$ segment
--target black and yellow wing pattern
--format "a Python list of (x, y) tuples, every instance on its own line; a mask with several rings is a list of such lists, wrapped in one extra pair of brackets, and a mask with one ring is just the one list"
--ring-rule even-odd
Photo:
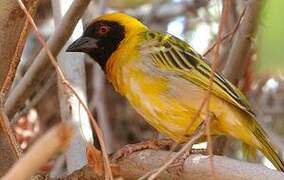
[[(151, 31), (147, 31), (142, 33), (143, 38), (148, 42), (152, 41), (155, 47), (155, 51), (149, 52), (151, 57), (155, 63), (159, 68), (163, 68), (176, 71), (180, 73), (184, 78), (196, 85), (205, 89), (208, 89), (212, 70), (209, 64), (205, 61), (203, 57), (199, 54), (189, 45), (185, 42), (172, 35), (165, 33)], [(237, 88), (227, 80), (219, 73), (215, 71), (214, 75), (212, 87), (212, 93), (217, 96), (230, 103), (245, 111), (251, 115), (255, 116), (254, 112), (251, 109), (245, 96), (241, 93), (239, 89)]]

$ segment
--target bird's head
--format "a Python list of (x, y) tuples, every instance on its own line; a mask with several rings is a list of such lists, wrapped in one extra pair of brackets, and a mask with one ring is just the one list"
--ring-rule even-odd
[(103, 69), (105, 69), (107, 61), (112, 54), (119, 46), (123, 40), (140, 30), (147, 28), (143, 24), (136, 19), (132, 17), (122, 13), (111, 13), (113, 14), (108, 14), (101, 16), (97, 18), (91, 23), (87, 27), (82, 36), (75, 41), (67, 48), (66, 52), (82, 52), (86, 53), (92, 57), (96, 61), (100, 64)]

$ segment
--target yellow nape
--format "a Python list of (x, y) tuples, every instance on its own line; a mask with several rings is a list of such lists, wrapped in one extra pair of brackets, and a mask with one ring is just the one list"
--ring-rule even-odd
[(131, 32), (136, 31), (136, 32), (142, 29), (144, 30), (149, 28), (146, 27), (146, 26), (135, 18), (123, 13), (111, 13), (109, 14), (103, 15), (97, 18), (95, 21), (100, 20), (113, 21), (118, 23), (123, 26), (124, 26), (126, 33), (130, 33)]

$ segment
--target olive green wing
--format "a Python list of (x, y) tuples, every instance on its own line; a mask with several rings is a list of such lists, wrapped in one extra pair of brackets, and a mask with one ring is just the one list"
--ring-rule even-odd
[[(199, 54), (189, 45), (185, 42), (169, 34), (151, 31), (147, 31), (140, 34), (145, 41), (142, 43), (144, 47), (142, 51), (151, 56), (151, 58), (157, 67), (163, 69), (171, 70), (176, 72), (180, 74), (184, 78), (196, 85), (204, 89), (208, 89), (212, 70), (209, 64), (205, 61), (203, 57)], [(246, 98), (240, 91), (240, 90), (223, 77), (219, 72), (215, 72), (212, 87), (212, 93), (230, 103), (254, 116), (255, 116), (254, 112), (252, 111)]]

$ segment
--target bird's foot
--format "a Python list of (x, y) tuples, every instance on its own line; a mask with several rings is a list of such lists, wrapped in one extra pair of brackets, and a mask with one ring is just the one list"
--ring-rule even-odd
[(178, 180), (181, 175), (182, 175), (183, 169), (184, 164), (186, 160), (189, 156), (193, 154), (197, 154), (208, 155), (207, 150), (208, 149), (191, 149), (191, 150), (184, 153), (178, 158), (173, 162), (173, 164), (169, 167), (167, 171), (171, 174), (174, 176), (172, 177), (177, 177)]
[(116, 162), (118, 160), (121, 158), (126, 157), (134, 152), (146, 149), (156, 149), (154, 150), (161, 149), (170, 149), (170, 148), (174, 143), (174, 141), (170, 139), (162, 139), (158, 140), (156, 139), (152, 139), (154, 140), (149, 140), (147, 141), (134, 144), (130, 144), (126, 145), (120, 149), (112, 155), (112, 161)]
[(191, 150), (189, 151), (187, 151), (182, 154), (179, 158), (177, 158), (167, 170), (169, 173), (173, 175), (173, 177), (177, 177), (178, 180), (181, 175), (183, 171), (183, 167), (186, 160), (191, 154)]
[(191, 153), (189, 154), (197, 154), (208, 155), (208, 151), (205, 147), (205, 149), (191, 149)]

